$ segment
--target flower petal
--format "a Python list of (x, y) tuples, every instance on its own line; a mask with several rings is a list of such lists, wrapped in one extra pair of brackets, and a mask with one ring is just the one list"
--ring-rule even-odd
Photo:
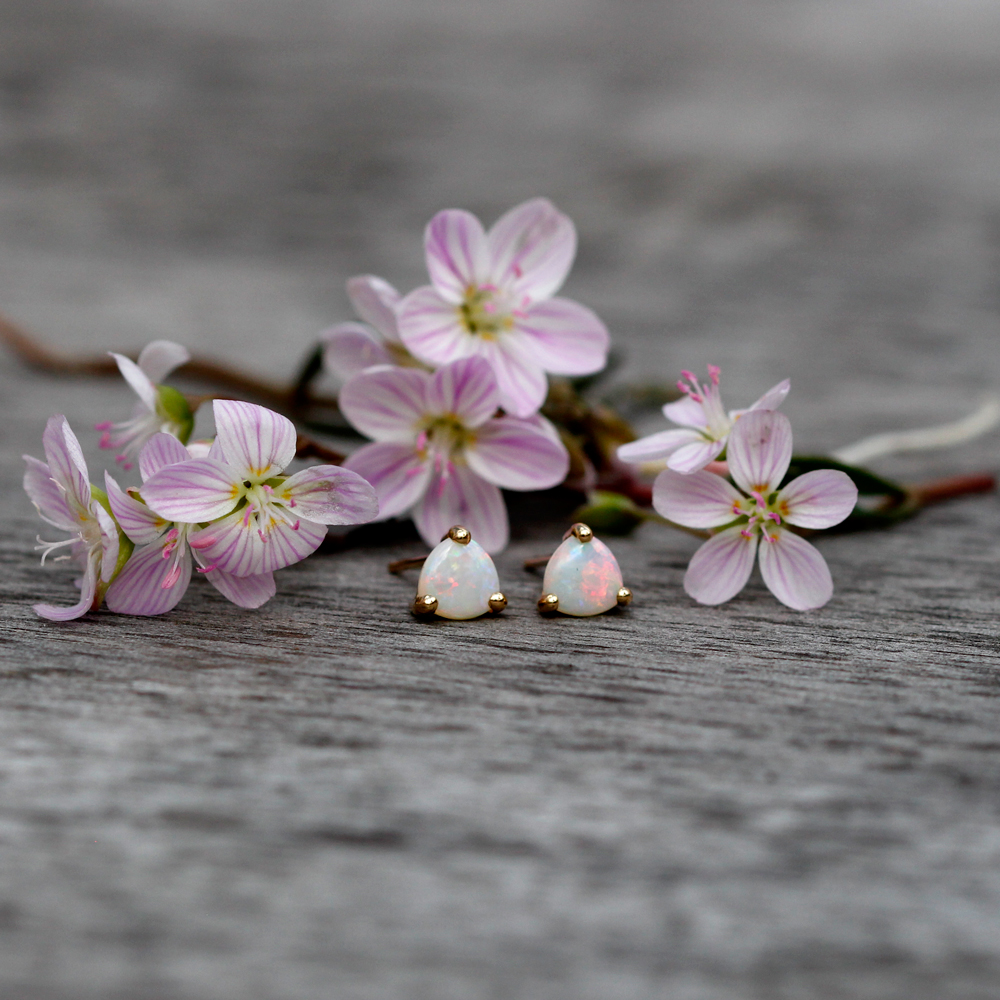
[(379, 506), (375, 491), (371, 484), (356, 472), (332, 465), (321, 465), (305, 469), (288, 478), (275, 492), (277, 499), (294, 501), (294, 514), (317, 523), (342, 525), (368, 523), (378, 516)]
[(159, 397), (157, 388), (146, 374), (133, 362), (128, 357), (112, 352), (108, 352), (115, 360), (122, 375), (149, 411), (156, 413)]
[(110, 581), (116, 568), (120, 549), (120, 537), (118, 527), (113, 518), (99, 502), (93, 501), (91, 505), (91, 513), (99, 526), (102, 538), (100, 568), (100, 579), (105, 583)]
[(150, 343), (143, 349), (138, 358), (138, 367), (152, 383), (159, 384), (173, 371), (190, 360), (190, 354), (186, 348), (178, 343), (167, 340), (158, 340)]
[(713, 605), (720, 604), (730, 599), (743, 589), (751, 573), (758, 544), (758, 537), (755, 533), (749, 538), (743, 537), (740, 526), (735, 526), (719, 533), (704, 543), (693, 556), (684, 578), (684, 589), (693, 598), (702, 604)]
[(414, 508), (413, 519), (424, 541), (431, 547), (436, 546), (451, 526), (459, 523), (469, 529), (474, 539), (488, 552), (494, 553), (503, 549), (507, 543), (509, 530), (506, 508), (499, 488), (485, 481), (465, 466), (453, 466), (448, 476), (433, 482), (424, 497)]
[(399, 338), (396, 316), (396, 309), (401, 299), (400, 293), (390, 284), (380, 277), (369, 275), (362, 275), (349, 278), (346, 284), (347, 293), (356, 314), (389, 341), (398, 342)]
[(85, 565), (84, 574), (80, 582), (81, 594), (78, 603), (70, 607), (66, 608), (42, 604), (33, 605), (33, 610), (41, 617), (54, 621), (69, 621), (80, 617), (90, 610), (93, 603), (97, 587), (97, 568), (93, 559), (88, 559)]
[(411, 354), (423, 361), (436, 366), (467, 356), (474, 351), (474, 339), (462, 325), (457, 307), (443, 298), (434, 286), (422, 286), (408, 294), (401, 302), (397, 314), (398, 326), (401, 340)]
[(511, 339), (519, 334), (531, 339), (529, 350), (534, 361), (546, 371), (560, 375), (585, 375), (598, 371), (606, 365), (610, 338), (606, 327), (593, 311), (569, 299), (556, 298), (530, 306), (525, 315), (516, 317), (515, 329), (503, 339)]
[(434, 414), (455, 414), (466, 427), (475, 428), (492, 418), (499, 405), (499, 392), (494, 374), (488, 361), (481, 357), (467, 357), (443, 366), (433, 376), (427, 391), (426, 403), (428, 412)]
[(858, 498), (858, 489), (847, 474), (839, 470), (819, 469), (800, 476), (790, 482), (779, 493), (775, 503), (779, 512), (789, 523), (805, 528), (820, 529), (831, 527), (843, 521), (853, 510)]
[(569, 469), (569, 454), (561, 441), (553, 439), (545, 430), (530, 422), (511, 417), (504, 417), (489, 421), (477, 430), (475, 443), (466, 448), (465, 455), (469, 468), (485, 480), (503, 488), (515, 490), (539, 490), (551, 488), (564, 481)]
[(701, 440), (680, 447), (668, 457), (666, 463), (669, 468), (683, 474), (691, 474), (702, 469), (721, 453), (726, 444), (726, 440), (714, 441)]
[(282, 472), (295, 456), (297, 435), (293, 423), (287, 418), (264, 407), (241, 401), (216, 399), (212, 404), (217, 433), (217, 441), (226, 457), (227, 463), (241, 473), (262, 480)]
[(89, 508), (91, 493), (86, 462), (78, 441), (64, 415), (54, 415), (48, 420), (42, 439), (50, 475), (66, 492), (66, 498), (71, 510), (76, 506), (82, 512)]
[(387, 442), (381, 442), (364, 446), (352, 453), (344, 463), (344, 467), (356, 472), (371, 484), (375, 491), (379, 502), (378, 521), (399, 515), (406, 511), (418, 501), (426, 489), (430, 473), (429, 464), (416, 453), (412, 445)]
[(779, 408), (790, 391), (790, 380), (786, 378), (773, 387), (749, 407), (748, 410), (774, 410)]
[(115, 613), (144, 616), (160, 615), (175, 607), (189, 586), (192, 570), (191, 556), (186, 547), (173, 558), (163, 558), (163, 547), (159, 544), (149, 544), (137, 549), (130, 558), (121, 572), (108, 589), (105, 600), (108, 608)]
[(537, 302), (552, 296), (563, 283), (573, 262), (576, 250), (576, 232), (572, 221), (545, 198), (535, 198), (516, 206), (503, 215), (491, 228), (487, 237), (490, 260), (490, 275), (494, 284)]
[(247, 609), (259, 608), (274, 596), (276, 589), (273, 573), (265, 573), (244, 577), (237, 577), (219, 570), (212, 570), (204, 574), (207, 580), (224, 596), (234, 604)]
[(169, 522), (159, 516), (147, 506), (122, 490), (115, 480), (105, 471), (105, 486), (112, 511), (119, 525), (129, 539), (137, 545), (146, 545), (156, 540)]
[(512, 416), (523, 418), (530, 417), (540, 408), (546, 397), (548, 385), (544, 371), (534, 360), (529, 350), (521, 349), (519, 343), (511, 344), (508, 336), (496, 341), (481, 341), (478, 352), (490, 363), (497, 381), (500, 397), (500, 405)]
[(436, 214), (425, 229), (425, 250), (427, 267), (433, 284), (444, 299), (457, 305), (462, 301), (469, 286), (478, 286), (485, 281), (488, 269), (488, 257), (486, 237), (478, 219), (468, 211), (449, 209)]
[(830, 572), (825, 560), (816, 548), (804, 539), (788, 531), (777, 528), (774, 541), (762, 539), (759, 550), (761, 572), (765, 583), (777, 599), (793, 609), (803, 611), (820, 607), (828, 602), (833, 592), (833, 584)]
[(160, 432), (154, 435), (144, 446), (139, 455), (139, 464), (141, 476), (144, 482), (162, 468), (172, 464), (177, 464), (190, 460), (192, 456), (184, 445), (176, 438), (169, 434)]
[(373, 366), (392, 364), (392, 357), (382, 341), (377, 338), (369, 328), (359, 323), (345, 322), (320, 333), (319, 338), (324, 345), (323, 362), (325, 368), (343, 380), (347, 380)]
[(239, 498), (239, 476), (229, 467), (209, 458), (193, 460), (163, 467), (143, 484), (141, 493), (148, 506), (166, 520), (184, 523), (196, 523), (214, 520), (232, 511)]
[(47, 464), (31, 456), (23, 455), (27, 465), (23, 480), (23, 487), (42, 519), (55, 527), (72, 532), (78, 531), (80, 526), (79, 520), (67, 504), (65, 494), (51, 475)]
[(708, 528), (719, 527), (734, 520), (738, 515), (733, 505), (744, 498), (727, 480), (706, 471), (697, 471), (691, 474), (683, 474), (667, 469), (657, 477), (653, 486), (653, 508), (664, 517), (677, 524), (695, 528)]
[(412, 442), (418, 433), (419, 427), (427, 412), (426, 400), (431, 377), (429, 373), (417, 369), (386, 367), (360, 373), (344, 385), (339, 396), (340, 410), (356, 429), (377, 441)]
[(698, 443), (707, 443), (703, 435), (696, 430), (685, 428), (679, 428), (659, 432), (618, 447), (617, 457), (624, 462), (635, 463), (665, 459), (683, 446)]
[(683, 427), (707, 428), (708, 422), (703, 405), (687, 396), (685, 396), (674, 402), (666, 404), (661, 408), (665, 417), (672, 422)]
[(752, 410), (740, 417), (729, 435), (727, 454), (730, 472), (736, 484), (748, 493), (758, 491), (766, 495), (776, 490), (789, 466), (792, 452), (792, 436), (790, 422), (782, 413), (769, 410)]

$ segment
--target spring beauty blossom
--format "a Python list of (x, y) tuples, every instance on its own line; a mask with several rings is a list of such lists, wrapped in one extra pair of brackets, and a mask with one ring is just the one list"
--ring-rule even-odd
[(668, 469), (687, 474), (703, 468), (723, 453), (734, 424), (743, 414), (758, 410), (777, 410), (790, 390), (790, 382), (787, 378), (772, 388), (746, 410), (726, 411), (723, 406), (719, 387), (721, 370), (716, 365), (708, 365), (709, 380), (701, 385), (691, 372), (685, 370), (677, 386), (683, 395), (682, 399), (665, 405), (662, 410), (666, 418), (680, 427), (656, 433), (619, 447), (617, 454), (622, 461), (630, 463), (665, 460)]
[(853, 510), (859, 492), (849, 476), (840, 470), (822, 469), (803, 474), (779, 489), (792, 457), (791, 425), (784, 415), (767, 409), (745, 413), (729, 434), (728, 469), (739, 490), (719, 476), (704, 470), (684, 475), (667, 469), (654, 482), (653, 505), (669, 521), (691, 528), (721, 529), (700, 547), (691, 560), (684, 579), (685, 592), (702, 604), (716, 605), (729, 600), (745, 587), (757, 554), (764, 583), (779, 601), (796, 610), (810, 610), (824, 605), (833, 594), (832, 578), (824, 558), (810, 543), (788, 529), (788, 525), (809, 529), (827, 528), (842, 522)]
[(330, 465), (312, 466), (288, 477), (283, 472), (296, 454), (296, 432), (291, 420), (264, 407), (232, 400), (215, 400), (213, 406), (217, 436), (209, 456), (166, 465), (153, 472), (143, 485), (140, 494), (151, 510), (169, 522), (207, 525), (188, 534), (188, 544), (200, 553), (208, 569), (244, 578), (270, 573), (304, 559), (317, 548), (326, 535), (326, 525), (349, 525), (369, 522), (379, 513), (374, 488), (354, 471)]
[[(276, 594), (274, 578), (271, 572), (239, 578), (216, 568), (208, 568), (200, 552), (191, 546), (191, 535), (199, 529), (199, 524), (166, 521), (129, 492), (123, 491), (114, 479), (105, 472), (106, 489), (112, 511), (120, 527), (137, 547), (123, 569), (108, 589), (106, 596), (107, 608), (116, 613), (148, 616), (162, 614), (175, 607), (188, 588), (192, 575), (192, 558), (211, 584), (233, 603), (245, 608), (257, 608)], [(165, 433), (158, 433), (149, 440), (139, 455), (139, 469), (144, 482), (164, 467), (188, 461), (193, 455), (177, 439)]]
[(146, 443), (154, 434), (162, 432), (169, 433), (185, 442), (193, 429), (193, 417), (185, 399), (175, 388), (158, 384), (178, 367), (190, 360), (189, 352), (181, 345), (171, 341), (161, 340), (149, 343), (140, 354), (137, 363), (122, 355), (110, 352), (123, 376), (139, 398), (131, 419), (120, 423), (105, 421), (95, 425), (95, 429), (102, 432), (100, 448), (115, 450), (116, 460), (126, 470), (131, 470), (135, 459)]
[(537, 419), (527, 420), (496, 415), (501, 395), (491, 367), (482, 357), (470, 357), (446, 364), (435, 373), (390, 366), (372, 369), (355, 377), (344, 386), (339, 397), (341, 411), (357, 429), (375, 440), (352, 453), (344, 464), (372, 483), (380, 500), (380, 520), (410, 512), (423, 539), (433, 548), (453, 524), (463, 524), (489, 553), (500, 551), (508, 540), (508, 518), (500, 488), (525, 491), (547, 489), (563, 481), (569, 468), (568, 452), (552, 428)]
[(476, 216), (462, 210), (444, 210), (432, 218), (425, 231), (425, 253), (431, 283), (408, 294), (395, 309), (400, 339), (412, 355), (434, 368), (472, 355), (484, 358), (494, 370), (501, 407), (514, 417), (528, 417), (539, 409), (547, 393), (546, 373), (570, 376), (592, 374), (605, 366), (610, 337), (603, 323), (591, 310), (569, 299), (553, 297), (567, 276), (576, 252), (576, 234), (572, 221), (544, 198), (535, 198), (511, 209), (486, 233)]
[(64, 415), (55, 415), (49, 419), (42, 439), (47, 462), (23, 455), (27, 466), (23, 483), (26, 492), (42, 519), (54, 527), (70, 533), (70, 538), (56, 542), (44, 542), (40, 537), (38, 548), (43, 551), (42, 562), (55, 550), (68, 546), (70, 555), (55, 557), (71, 559), (83, 570), (79, 580), (80, 598), (77, 604), (67, 608), (38, 604), (32, 607), (39, 616), (56, 621), (68, 621), (100, 606), (106, 590), (132, 549), (132, 543), (121, 534), (107, 506), (107, 500), (102, 491), (90, 485), (87, 465), (77, 439)]

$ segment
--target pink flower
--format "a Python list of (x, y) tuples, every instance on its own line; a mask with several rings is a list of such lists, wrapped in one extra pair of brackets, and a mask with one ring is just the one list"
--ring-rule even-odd
[(152, 342), (143, 349), (136, 364), (124, 356), (111, 352), (123, 376), (139, 397), (131, 419), (122, 423), (100, 422), (94, 428), (102, 432), (100, 448), (116, 450), (116, 460), (127, 470), (131, 469), (134, 460), (148, 440), (156, 433), (165, 432), (186, 441), (193, 427), (193, 418), (185, 399), (176, 389), (158, 384), (172, 371), (190, 359), (189, 353), (183, 346), (170, 341), (162, 340)]
[(576, 236), (573, 223), (546, 199), (536, 198), (511, 209), (486, 234), (476, 216), (461, 210), (443, 210), (430, 221), (425, 233), (425, 253), (432, 284), (414, 290), (401, 301), (396, 312), (401, 340), (415, 357), (435, 367), (469, 356), (485, 357), (495, 372), (501, 406), (512, 415), (526, 418), (539, 409), (547, 393), (546, 373), (574, 376), (599, 371), (606, 362), (609, 339), (605, 326), (592, 311), (570, 300), (552, 297), (562, 284), (575, 256)]
[(774, 411), (760, 410), (746, 413), (733, 428), (729, 441), (728, 460), (730, 472), (740, 490), (721, 477), (703, 470), (684, 475), (667, 469), (654, 481), (654, 508), (669, 521), (692, 528), (722, 529), (700, 547), (690, 562), (683, 584), (688, 594), (700, 603), (714, 605), (727, 601), (744, 587), (752, 570), (757, 553), (764, 582), (779, 601), (796, 610), (816, 609), (831, 599), (833, 588), (830, 572), (821, 554), (807, 541), (785, 528), (786, 524), (808, 529), (828, 528), (843, 521), (853, 510), (859, 492), (850, 478), (842, 471), (826, 469), (806, 473), (778, 489), (792, 458), (792, 435), (788, 418)]
[(435, 373), (388, 366), (357, 375), (340, 392), (341, 411), (356, 428), (376, 441), (354, 452), (344, 464), (370, 481), (379, 496), (381, 520), (411, 511), (418, 530), (428, 545), (435, 546), (452, 525), (459, 523), (469, 528), (474, 538), (489, 552), (500, 551), (508, 540), (508, 520), (500, 488), (528, 491), (549, 488), (563, 481), (568, 470), (568, 454), (555, 432), (538, 421), (494, 416), (500, 399), (497, 383), (489, 364), (481, 358), (468, 358), (446, 364)]
[(387, 364), (421, 367), (420, 363), (411, 356), (400, 340), (395, 312), (401, 297), (394, 287), (379, 277), (368, 275), (351, 277), (347, 282), (347, 293), (356, 313), (365, 323), (347, 322), (338, 324), (320, 334), (320, 339), (324, 344), (324, 367), (345, 381), (371, 367)]
[(666, 459), (667, 467), (677, 472), (689, 474), (703, 468), (722, 453), (735, 423), (743, 414), (757, 410), (777, 410), (791, 389), (788, 378), (776, 385), (746, 410), (725, 411), (719, 389), (720, 369), (714, 365), (708, 365), (709, 381), (702, 386), (688, 370), (682, 373), (687, 382), (679, 381), (677, 386), (686, 398), (663, 406), (663, 414), (682, 429), (662, 431), (619, 447), (617, 455), (623, 462), (636, 463)]
[(78, 582), (81, 591), (79, 603), (69, 608), (38, 604), (33, 607), (38, 615), (54, 621), (71, 620), (99, 607), (105, 592), (119, 565), (119, 557), (128, 555), (132, 547), (126, 538), (123, 545), (118, 528), (109, 511), (102, 505), (103, 493), (90, 485), (87, 466), (77, 439), (64, 416), (56, 415), (49, 419), (42, 439), (47, 462), (23, 455), (27, 465), (23, 483), (25, 490), (43, 520), (61, 530), (69, 532), (71, 537), (61, 542), (45, 542), (38, 538), (43, 563), (52, 551), (65, 546), (70, 547), (70, 554), (56, 558), (74, 560), (84, 571)]
[(215, 522), (188, 536), (189, 544), (201, 553), (209, 568), (243, 578), (270, 573), (303, 559), (319, 547), (329, 524), (356, 524), (372, 520), (379, 510), (373, 487), (354, 472), (334, 466), (314, 466), (287, 477), (283, 472), (296, 453), (296, 431), (290, 420), (261, 406), (230, 400), (213, 401), (217, 439), (208, 457), (162, 466), (142, 486), (142, 496), (151, 510), (166, 520), (185, 524)]
[[(112, 612), (145, 616), (162, 614), (174, 608), (187, 589), (192, 576), (192, 553), (201, 573), (229, 600), (243, 608), (256, 608), (267, 602), (275, 593), (274, 575), (269, 572), (240, 578), (219, 569), (206, 568), (201, 552), (192, 549), (191, 536), (200, 529), (197, 524), (166, 521), (129, 492), (122, 491), (117, 482), (106, 473), (105, 477), (108, 496), (113, 512), (123, 531), (138, 547), (107, 591), (106, 604)], [(139, 456), (139, 466), (144, 483), (163, 467), (189, 461), (193, 455), (176, 438), (160, 432), (149, 440)]]

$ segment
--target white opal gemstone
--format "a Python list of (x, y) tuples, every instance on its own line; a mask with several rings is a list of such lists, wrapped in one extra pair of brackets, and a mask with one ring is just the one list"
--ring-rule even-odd
[(543, 584), (543, 594), (554, 594), (559, 598), (558, 611), (574, 616), (591, 616), (607, 611), (617, 604), (618, 592), (623, 584), (621, 572), (615, 557), (608, 547), (595, 537), (584, 544), (571, 535), (555, 550), (546, 567)]
[(436, 614), (446, 618), (460, 620), (475, 618), (489, 611), (489, 597), (500, 590), (497, 571), (489, 554), (474, 539), (463, 545), (446, 537), (426, 558), (418, 583), (418, 596), (431, 595), (438, 599)]

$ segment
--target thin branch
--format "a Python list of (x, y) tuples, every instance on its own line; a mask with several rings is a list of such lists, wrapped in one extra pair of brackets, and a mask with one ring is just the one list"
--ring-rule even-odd
[(301, 458), (319, 458), (328, 464), (339, 465), (345, 460), (345, 455), (303, 434), (298, 434), (296, 442), (296, 457)]
[(422, 566), (426, 560), (427, 556), (420, 556), (401, 559), (389, 563), (387, 567), (388, 571), (393, 574), (398, 575), (407, 570), (416, 568)]

